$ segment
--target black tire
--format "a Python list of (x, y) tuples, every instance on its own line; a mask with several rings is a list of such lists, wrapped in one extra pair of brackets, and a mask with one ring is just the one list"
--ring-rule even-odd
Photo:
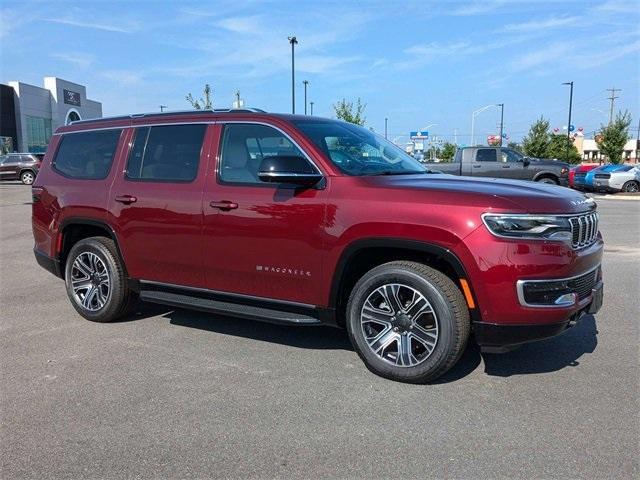
[(540, 183), (544, 183), (548, 184), (559, 185), (558, 181), (552, 177), (548, 176), (545, 176), (538, 178), (536, 181)]
[[(435, 380), (446, 372), (457, 362), (464, 351), (470, 332), (470, 322), (468, 309), (462, 293), (452, 280), (442, 273), (423, 264), (406, 261), (396, 261), (381, 265), (369, 271), (358, 281), (352, 291), (348, 302), (346, 323), (350, 339), (355, 349), (369, 370), (376, 374), (389, 379), (409, 383), (424, 383)], [(438, 335), (433, 348), (424, 359), (415, 365), (399, 366), (376, 354), (367, 341), (361, 321), (361, 314), (365, 303), (381, 286), (400, 284), (418, 292), (430, 303), (437, 323)], [(416, 345), (410, 342), (411, 349)]]
[(20, 178), (21, 182), (26, 185), (32, 185), (34, 181), (36, 176), (35, 172), (34, 172), (30, 170), (26, 170), (22, 172), (21, 171)]
[(640, 184), (633, 180), (629, 180), (631, 181), (628, 181), (623, 185), (622, 190), (624, 192), (635, 193), (639, 191), (640, 191)]
[[(96, 322), (109, 322), (117, 320), (129, 314), (135, 305), (138, 297), (136, 293), (127, 287), (127, 276), (116, 247), (114, 241), (105, 237), (90, 237), (79, 241), (72, 247), (67, 257), (65, 268), (65, 283), (68, 296), (73, 306), (79, 314), (88, 320)], [(88, 295), (88, 289), (84, 294), (80, 293), (76, 295), (72, 284), (75, 272), (77, 278), (78, 270), (74, 268), (74, 263), (80, 256), (93, 258), (97, 257), (102, 268), (102, 272), (106, 272), (108, 276), (108, 293), (101, 296), (100, 300), (104, 300), (104, 305), (93, 310), (84, 307), (80, 298), (82, 295), (86, 299)]]

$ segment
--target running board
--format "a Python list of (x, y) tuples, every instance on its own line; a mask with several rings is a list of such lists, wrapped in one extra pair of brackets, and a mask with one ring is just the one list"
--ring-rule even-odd
[(189, 309), (191, 309), (230, 316), (282, 324), (288, 324), (309, 325), (322, 324), (321, 320), (312, 316), (300, 313), (295, 313), (268, 308), (246, 305), (179, 294), (162, 291), (146, 291), (144, 290), (140, 292), (140, 299), (144, 301)]

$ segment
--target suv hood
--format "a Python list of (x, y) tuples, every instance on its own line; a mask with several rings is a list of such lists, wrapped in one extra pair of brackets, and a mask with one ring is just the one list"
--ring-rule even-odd
[[(579, 213), (591, 210), (596, 208), (594, 200), (581, 193), (571, 189), (554, 185), (526, 181), (489, 178), (462, 177), (444, 174), (419, 174), (413, 175), (378, 176), (363, 177), (371, 186), (383, 188), (404, 189), (414, 189), (433, 192), (427, 199), (441, 193), (449, 195), (449, 203), (455, 203), (456, 196), (450, 196), (451, 193), (466, 197), (471, 196), (478, 196), (478, 204), (487, 204), (497, 203), (496, 208), (505, 208), (505, 205), (512, 205), (514, 213), (545, 213), (558, 214)], [(504, 202), (494, 202), (499, 198)]]

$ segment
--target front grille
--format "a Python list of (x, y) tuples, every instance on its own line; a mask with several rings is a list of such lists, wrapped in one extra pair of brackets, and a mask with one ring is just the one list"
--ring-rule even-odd
[(603, 174), (596, 174), (595, 173), (594, 178), (601, 179), (609, 179), (611, 175), (607, 173)]
[(594, 243), (597, 239), (598, 227), (598, 218), (597, 213), (593, 212), (588, 214), (572, 217), (569, 220), (571, 225), (572, 235), (572, 247), (576, 249), (586, 247)]
[(590, 295), (593, 288), (597, 284), (598, 269), (597, 269), (578, 277), (568, 281), (567, 284), (569, 290), (578, 294), (578, 299), (582, 300), (586, 298)]

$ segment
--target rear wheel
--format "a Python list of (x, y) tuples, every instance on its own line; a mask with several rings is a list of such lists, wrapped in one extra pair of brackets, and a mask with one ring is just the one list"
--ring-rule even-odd
[(635, 193), (639, 191), (640, 191), (640, 185), (638, 182), (631, 180), (632, 181), (628, 181), (622, 186), (622, 191), (631, 193)]
[(23, 184), (28, 185), (32, 185), (35, 179), (35, 175), (34, 172), (30, 171), (24, 171), (23, 173), (22, 171), (20, 178)]
[(110, 322), (127, 315), (135, 304), (138, 296), (127, 287), (125, 271), (118, 254), (115, 243), (111, 239), (104, 237), (92, 237), (81, 240), (72, 247), (67, 257), (65, 272), (65, 281), (67, 293), (72, 304), (78, 313), (88, 320), (99, 322)]
[(468, 310), (462, 293), (450, 279), (440, 272), (420, 263), (400, 261), (385, 264), (371, 270), (358, 281), (351, 294), (347, 308), (347, 326), (351, 342), (366, 365), (371, 371), (386, 378), (409, 383), (422, 383), (434, 380), (451, 368), (461, 356), (469, 336), (470, 324)]
[(542, 183), (557, 185), (559, 184), (557, 180), (551, 177), (545, 176), (547, 177), (542, 177), (536, 180), (537, 182)]

